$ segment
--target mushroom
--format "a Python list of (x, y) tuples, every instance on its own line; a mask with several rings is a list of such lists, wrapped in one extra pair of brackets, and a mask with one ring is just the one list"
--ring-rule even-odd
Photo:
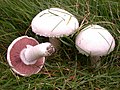
[(60, 42), (57, 38), (59, 38), (65, 36), (69, 36), (69, 35), (74, 33), (75, 31), (79, 26), (78, 20), (70, 13), (69, 12), (59, 8), (49, 8), (51, 9), (47, 9), (42, 11), (36, 15), (33, 19), (31, 23), (32, 31), (38, 35), (46, 37), (49, 37), (49, 41), (54, 45), (52, 46), (58, 47)]
[(108, 31), (108, 30), (98, 25), (90, 25), (88, 26), (81, 31), (76, 38), (75, 45), (76, 43), (76, 48), (78, 49), (80, 53), (87, 55), (85, 56), (90, 56), (91, 60), (91, 65), (94, 67), (96, 67), (100, 65), (100, 56), (104, 56), (108, 54), (114, 50), (115, 45), (115, 41), (113, 37)]
[(52, 43), (47, 42), (39, 44), (38, 41), (31, 37), (26, 36), (23, 36), (19, 37), (12, 42), (8, 48), (7, 53), (7, 59), (8, 63), (11, 67), (14, 72), (22, 76), (30, 76), (30, 75), (38, 73), (42, 68), (45, 62), (45, 56), (50, 56), (53, 52), (54, 54), (55, 49), (54, 48), (51, 44)]

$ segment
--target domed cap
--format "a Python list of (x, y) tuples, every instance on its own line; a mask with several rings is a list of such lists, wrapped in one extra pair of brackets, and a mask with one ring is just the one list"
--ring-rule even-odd
[(109, 54), (110, 52), (114, 50), (115, 45), (115, 41), (111, 34), (108, 32), (108, 30), (98, 25), (90, 25), (88, 26), (81, 31), (76, 38), (76, 47), (79, 51), (81, 53), (86, 55), (87, 56), (91, 55), (92, 56), (103, 56)]
[(42, 11), (36, 15), (33, 19), (31, 24), (32, 30), (32, 31), (38, 35), (48, 37), (61, 37), (65, 35), (66, 36), (67, 36), (75, 32), (75, 31), (79, 26), (78, 20), (70, 13), (69, 12), (62, 9), (56, 8), (49, 8), (51, 9), (47, 9)]

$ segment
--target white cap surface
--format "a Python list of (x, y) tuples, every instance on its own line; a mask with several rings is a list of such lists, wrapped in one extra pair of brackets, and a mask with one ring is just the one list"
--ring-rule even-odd
[(108, 32), (108, 30), (98, 25), (90, 25), (88, 26), (81, 31), (76, 38), (75, 44), (76, 42), (76, 47), (79, 51), (81, 53), (86, 55), (87, 56), (91, 55), (92, 56), (103, 56), (108, 54), (112, 51), (114, 50), (115, 45), (115, 41), (111, 34)]
[(69, 12), (62, 9), (56, 8), (52, 8), (44, 10), (36, 15), (33, 19), (31, 24), (32, 30), (35, 33), (41, 36), (50, 37), (61, 37), (65, 35), (66, 36), (67, 36), (75, 32), (75, 31), (79, 26), (78, 20), (70, 13)]

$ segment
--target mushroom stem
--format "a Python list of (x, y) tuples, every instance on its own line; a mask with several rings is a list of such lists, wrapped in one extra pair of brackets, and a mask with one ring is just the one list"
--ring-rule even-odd
[(101, 65), (100, 56), (90, 56), (91, 64), (91, 65), (93, 68), (97, 68)]
[(50, 36), (49, 41), (55, 48), (57, 52), (58, 51), (60, 47), (61, 43), (59, 39), (54, 37), (51, 37)]
[(28, 48), (25, 48), (21, 51), (20, 56), (20, 57), (24, 64), (25, 63), (27, 65), (34, 64), (38, 61), (36, 60), (42, 57), (52, 55), (50, 54), (54, 53), (55, 49), (54, 48), (50, 43), (46, 42), (47, 43), (42, 43), (35, 46), (27, 45), (26, 47)]

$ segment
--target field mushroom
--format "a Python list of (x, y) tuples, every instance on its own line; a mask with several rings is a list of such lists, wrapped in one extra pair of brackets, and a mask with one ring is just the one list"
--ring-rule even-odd
[(52, 43), (47, 42), (39, 44), (38, 41), (31, 37), (26, 36), (23, 36), (19, 37), (12, 42), (8, 48), (7, 53), (7, 59), (8, 63), (11, 67), (14, 72), (22, 76), (30, 76), (30, 75), (38, 73), (42, 68), (45, 62), (45, 56), (50, 56), (53, 52), (54, 54), (55, 49), (54, 48), (51, 44)]
[(112, 51), (114, 50), (115, 45), (115, 41), (113, 37), (108, 31), (108, 30), (98, 25), (90, 25), (88, 26), (81, 31), (76, 38), (75, 45), (76, 43), (76, 48), (78, 49), (80, 53), (87, 55), (85, 56), (90, 56), (91, 58), (91, 62), (92, 66), (96, 67), (99, 66), (100, 62), (100, 56), (104, 56), (108, 54)]
[(59, 8), (49, 8), (51, 9), (47, 9), (42, 11), (36, 15), (33, 19), (31, 23), (32, 31), (38, 35), (46, 37), (49, 37), (49, 41), (56, 47), (59, 46), (59, 42), (60, 43), (58, 39), (57, 38), (65, 36), (68, 36), (74, 33), (75, 31), (79, 26), (78, 20), (76, 19), (74, 15), (73, 15), (67, 11)]

